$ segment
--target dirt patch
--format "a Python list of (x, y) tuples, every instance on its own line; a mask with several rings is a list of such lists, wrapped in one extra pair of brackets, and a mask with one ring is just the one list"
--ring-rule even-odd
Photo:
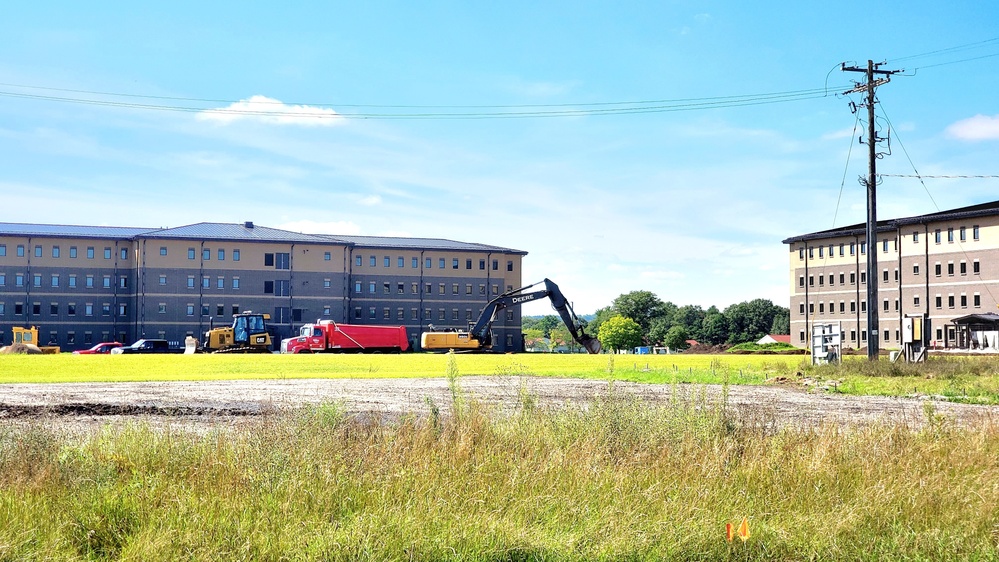
[[(409, 414), (428, 415), (434, 409), (447, 413), (453, 400), (446, 378), (430, 379), (324, 379), (132, 383), (0, 384), (0, 420), (12, 423), (38, 423), (76, 429), (133, 421), (188, 427), (201, 430), (255, 422), (308, 404), (341, 403), (350, 415), (391, 419)], [(848, 425), (886, 423), (918, 427), (926, 423), (929, 412), (950, 422), (966, 425), (999, 421), (999, 407), (955, 404), (923, 397), (895, 398), (867, 396), (859, 397), (806, 389), (799, 384), (790, 382), (765, 386), (734, 386), (727, 388), (727, 403), (744, 423), (772, 427), (795, 426), (812, 427), (828, 423)], [(664, 404), (674, 399), (721, 403), (723, 388), (716, 385), (661, 385), (538, 377), (460, 377), (461, 392), (500, 411), (515, 411), (527, 397), (538, 406), (584, 408), (597, 399), (634, 399)]]

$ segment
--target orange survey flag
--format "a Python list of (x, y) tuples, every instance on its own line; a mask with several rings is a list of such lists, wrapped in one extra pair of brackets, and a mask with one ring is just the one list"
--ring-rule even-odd
[(732, 542), (734, 538), (735, 533), (734, 532), (734, 527), (732, 523), (726, 523), (726, 539), (728, 542)]
[(744, 517), (738, 529), (738, 534), (744, 543), (751, 535), (749, 530), (748, 519)]

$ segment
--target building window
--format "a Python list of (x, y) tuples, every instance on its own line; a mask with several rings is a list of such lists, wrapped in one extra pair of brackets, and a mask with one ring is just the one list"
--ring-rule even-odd
[(376, 308), (374, 307), (369, 307), (369, 318), (374, 319), (377, 317), (376, 314)]
[(805, 311), (805, 306), (804, 302), (800, 302), (802, 303), (799, 303), (799, 313), (800, 315), (804, 315)]
[(860, 243), (860, 251), (861, 255), (865, 255), (866, 253), (866, 241)]
[(840, 243), (839, 248), (839, 256), (844, 256), (845, 245), (844, 243)]
[(196, 252), (195, 248), (188, 248), (188, 259), (191, 260), (195, 260), (196, 258)]
[(385, 294), (389, 294), (390, 292), (390, 283), (388, 282), (383, 282), (383, 293)]
[(498, 260), (494, 259), (493, 259), (491, 263), (491, 268), (493, 271), (497, 271), (498, 269)]
[(953, 276), (954, 274), (954, 264), (953, 262), (949, 262), (947, 266), (947, 271), (949, 276)]
[(374, 281), (370, 281), (372, 282), (369, 282), (369, 293), (373, 294), (374, 293), (376, 292), (376, 284)]
[(411, 268), (416, 269), (420, 268), (419, 267), (419, 259), (416, 257), (412, 257), (411, 260)]
[(220, 248), (217, 251), (217, 260), (220, 261), (225, 261), (225, 250)]
[(819, 246), (818, 249), (818, 256), (819, 258), (823, 258), (824, 256), (824, 246)]
[(204, 276), (202, 280), (202, 288), (210, 288), (210, 277), (206, 276)]
[(58, 315), (58, 303), (51, 303), (50, 306), (50, 315)]
[(839, 312), (841, 313), (845, 313), (845, 301), (840, 301), (839, 306)]
[(850, 255), (853, 256), (855, 255), (855, 244), (856, 243), (852, 242), (850, 244)]
[(217, 278), (217, 286), (216, 284), (217, 289), (224, 289), (225, 285), (225, 278), (221, 276)]
[(232, 289), (239, 289), (240, 287), (240, 279), (237, 277), (233, 277), (231, 285)]
[(159, 303), (158, 306), (158, 314), (166, 314), (166, 303)]
[(886, 239), (882, 241), (883, 247), (883, 253), (888, 253), (889, 249), (889, 241)]
[(883, 302), (883, 309), (884, 311), (888, 311), (890, 310), (889, 305), (889, 300), (885, 299)]
[(981, 299), (980, 294), (976, 293), (973, 296), (973, 303), (974, 307), (979, 308), (981, 305)]
[(851, 313), (856, 312), (856, 303), (855, 301), (851, 301), (850, 304), (850, 311)]
[(934, 233), (934, 238), (935, 244), (940, 244), (942, 241), (941, 231), (940, 229), (936, 229)]
[(471, 270), (472, 268), (472, 261), (474, 261), (470, 258), (468, 258), (466, 259), (465, 268), (467, 270)]
[(432, 269), (432, 258), (428, 257), (426, 257), (424, 265), (425, 269)]
[(819, 275), (818, 277), (819, 287), (824, 286), (824, 279), (825, 279), (824, 275)]
[(222, 304), (218, 304), (216, 308), (216, 316), (221, 318), (224, 314), (224, 305)]
[(85, 306), (85, 316), (92, 317), (94, 313), (93, 303), (86, 303)]
[(52, 258), (59, 258), (60, 256), (60, 247), (58, 246), (52, 246), (52, 251), (51, 249), (52, 254)]
[(918, 276), (920, 273), (920, 268), (918, 263), (914, 263), (913, 266), (913, 275)]
[(206, 304), (202, 304), (201, 309), (201, 315), (204, 316), (208, 316), (210, 311), (209, 310), (209, 306)]
[(455, 283), (453, 284), (452, 285), (452, 294), (456, 295), (459, 294), (459, 284)]
[(980, 274), (980, 266), (979, 259), (978, 261), (977, 259), (973, 261), (972, 268), (972, 272), (977, 275)]
[(34, 248), (34, 256), (41, 258), (43, 254), (43, 250), (41, 245), (36, 245)]
[(804, 287), (804, 276), (799, 276), (799, 287)]
[(849, 281), (851, 285), (854, 285), (856, 280), (856, 274), (855, 272), (851, 272), (849, 278), (850, 281)]
[(804, 258), (804, 248), (802, 247), (803, 248), (799, 248), (799, 260), (803, 260)]
[(5, 244), (0, 244), (0, 257), (4, 257), (7, 255), (6, 246)]
[(240, 261), (240, 250), (235, 248), (232, 252), (232, 260), (235, 261)]
[(972, 234), (973, 240), (978, 241), (979, 239), (979, 226), (977, 225), (973, 225), (972, 230)]
[(962, 242), (966, 241), (966, 228), (967, 227), (961, 226), (959, 230), (959, 240)]
[(111, 312), (111, 307), (110, 303), (102, 303), (102, 315), (105, 316), (110, 316)]
[(167, 279), (166, 275), (160, 275), (159, 278), (159, 284), (162, 285), (166, 285), (167, 283)]
[(446, 262), (445, 258), (439, 258), (438, 262), (439, 268), (440, 269), (446, 269)]
[(273, 294), (274, 292), (274, 281), (264, 281), (264, 286), (263, 293), (266, 294)]
[(275, 269), (284, 270), (290, 269), (290, 253), (275, 253)]
[(273, 267), (274, 265), (274, 254), (272, 253), (265, 253), (264, 256), (264, 266), (267, 267)]
[(110, 288), (111, 286), (111, 279), (110, 275), (106, 275), (104, 276), (103, 277), (103, 288)]
[(85, 286), (88, 288), (93, 288), (94, 286), (94, 276), (89, 274), (86, 277), (86, 281)]
[(17, 248), (16, 253), (17, 257), (24, 257), (25, 255), (25, 249), (24, 245), (18, 245)]
[(120, 276), (119, 281), (119, 287), (122, 288), (127, 288), (127, 276)]
[(358, 306), (354, 308), (354, 319), (358, 319), (362, 318), (362, 308)]
[(888, 282), (889, 280), (889, 271), (886, 269), (884, 269), (883, 272), (883, 282)]
[(867, 310), (866, 300), (862, 300), (860, 303), (860, 306), (861, 312), (866, 312)]
[(801, 342), (805, 342), (805, 332), (804, 330), (800, 330), (799, 333), (799, 341)]
[(104, 259), (109, 260), (111, 259), (112, 255), (111, 248), (109, 247), (105, 247), (104, 250)]
[(808, 279), (808, 285), (811, 286), (809, 287), (814, 286), (814, 276), (812, 276), (810, 275)]
[(914, 295), (913, 302), (914, 307), (917, 307), (917, 309), (920, 305), (920, 299), (919, 295)]
[(324, 253), (324, 261), (331, 261), (331, 252), (327, 251), (325, 252)]
[(383, 260), (383, 263), (384, 267), (389, 268), (390, 266), (391, 260), (389, 256), (385, 256)]
[(401, 256), (400, 255), (397, 259), (397, 264), (398, 268), (404, 268), (405, 266), (405, 258)]
[(954, 308), (955, 306), (955, 298), (953, 294), (948, 295), (948, 308)]
[(128, 258), (128, 249), (126, 248), (121, 248), (120, 251), (120, 259), (123, 260), (127, 260)]
[(275, 296), (290, 296), (290, 280), (277, 280), (275, 283)]
[(919, 239), (919, 232), (917, 231), (913, 231), (912, 238), (914, 243), (918, 243)]
[(57, 274), (52, 274), (50, 280), (51, 287), (55, 288), (59, 287), (59, 275)]
[(446, 294), (446, 285), (443, 283), (439, 283), (439, 294), (443, 295)]
[(844, 273), (840, 273), (839, 276), (839, 283), (840, 285), (844, 285), (845, 283), (845, 275)]
[(159, 250), (159, 255), (162, 256), (167, 256), (168, 254), (168, 248), (166, 247), (160, 247)]
[(323, 283), (324, 289), (330, 289), (331, 287), (331, 279), (324, 279)]
[(934, 272), (937, 277), (941, 276), (942, 272), (942, 267), (941, 263), (937, 262), (934, 266)]
[(959, 271), (961, 275), (966, 275), (967, 273), (967, 265), (966, 261), (962, 260), (959, 264)]
[(942, 298), (940, 295), (936, 295), (935, 298), (935, 306), (938, 310), (942, 308)]
[(323, 316), (327, 317), (331, 315), (331, 306), (327, 305), (323, 307)]
[(947, 236), (949, 244), (950, 243), (954, 242), (954, 230), (951, 226), (950, 228), (949, 226)]

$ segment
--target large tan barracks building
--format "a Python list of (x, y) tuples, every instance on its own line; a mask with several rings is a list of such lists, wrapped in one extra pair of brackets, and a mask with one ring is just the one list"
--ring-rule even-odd
[[(321, 319), (347, 323), (406, 326), (412, 344), (419, 346), (419, 334), (433, 324), (437, 329), (467, 328), (488, 301), (508, 289), (522, 287), (521, 263), (526, 251), (439, 239), (312, 235), (247, 224), (202, 223), (164, 229), (0, 223), (0, 344), (10, 344), (13, 326), (38, 326), (41, 344), (52, 343), (66, 350), (84, 349), (100, 342), (116, 340), (126, 344), (143, 337), (167, 339), (181, 346), (186, 336), (198, 337), (211, 325), (229, 324), (234, 313), (249, 311), (269, 313), (276, 341), (292, 335), (303, 324)], [(507, 310), (493, 323), (494, 350), (521, 351), (521, 313), (516, 307)]]
[[(973, 344), (968, 334), (975, 330), (995, 330), (999, 320), (997, 301), (999, 297), (999, 201), (919, 216), (878, 221), (877, 242), (868, 247), (864, 223), (792, 237), (783, 241), (789, 248), (791, 334), (794, 345), (808, 347), (812, 325), (840, 322), (843, 346), (859, 348), (867, 345), (867, 306), (878, 306), (880, 347), (899, 348), (902, 317), (923, 314), (930, 320), (929, 340), (937, 348), (969, 347)], [(867, 251), (877, 251), (879, 303), (867, 303)]]

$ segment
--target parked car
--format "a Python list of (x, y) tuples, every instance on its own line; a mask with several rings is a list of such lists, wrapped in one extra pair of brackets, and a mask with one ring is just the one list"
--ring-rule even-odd
[(122, 347), (124, 345), (119, 342), (101, 342), (88, 349), (73, 351), (72, 354), (110, 354), (114, 348)]
[(181, 353), (184, 351), (182, 348), (176, 349), (171, 348), (168, 341), (164, 339), (141, 339), (128, 346), (118, 347), (111, 350), (112, 354), (156, 353)]

